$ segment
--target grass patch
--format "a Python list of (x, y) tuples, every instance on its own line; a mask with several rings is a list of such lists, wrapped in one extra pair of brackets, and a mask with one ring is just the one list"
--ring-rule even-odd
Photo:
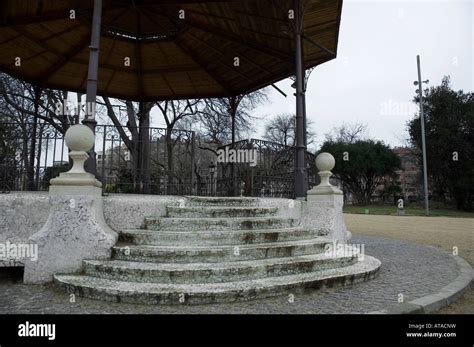
[[(383, 215), (397, 215), (397, 206), (377, 205), (370, 205), (366, 206), (354, 205), (348, 205), (343, 208), (344, 213), (362, 214)], [(474, 218), (474, 212), (468, 212), (449, 209), (438, 209), (430, 209), (430, 216), (436, 217), (439, 216), (447, 217), (468, 218)], [(406, 207), (404, 210), (406, 216), (424, 216), (425, 212), (423, 208), (419, 207)]]

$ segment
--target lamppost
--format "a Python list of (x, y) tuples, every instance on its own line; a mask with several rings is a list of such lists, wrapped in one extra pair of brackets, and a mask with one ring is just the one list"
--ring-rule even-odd
[(214, 178), (216, 169), (216, 166), (212, 161), (209, 166), (210, 180), (210, 192), (213, 197), (215, 194), (215, 182)]
[(419, 97), (420, 114), (422, 146), (423, 165), (424, 195), (425, 215), (429, 217), (428, 185), (427, 170), (426, 148), (425, 131), (424, 113), (423, 104), (423, 83), (428, 84), (429, 80), (422, 81), (421, 74), (420, 57), (421, 56), (417, 55), (418, 80), (414, 82), (414, 85), (419, 87), (417, 90)]

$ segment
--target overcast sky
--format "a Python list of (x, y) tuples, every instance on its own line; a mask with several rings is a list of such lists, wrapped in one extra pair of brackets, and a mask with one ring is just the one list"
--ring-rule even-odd
[[(474, 0), (442, 0), (438, 1), (424, 0), (415, 1), (411, 0), (392, 1), (382, 0), (367, 1), (355, 0), (344, 0), (343, 6), (337, 58), (317, 67), (310, 76), (307, 93), (307, 116), (313, 123), (319, 145), (324, 139), (324, 135), (334, 128), (346, 124), (367, 123), (369, 135), (392, 146), (402, 146), (407, 138), (406, 123), (419, 109), (412, 101), (416, 88), (412, 82), (417, 79), (416, 55), (421, 55), (422, 76), (423, 80), (429, 79), (431, 86), (440, 84), (444, 75), (451, 75), (452, 88), (473, 91), (474, 71)], [(284, 97), (272, 88), (268, 88), (269, 102), (257, 109), (254, 114), (265, 120), (255, 122), (255, 132), (252, 137), (263, 138), (265, 122), (280, 113), (295, 113), (295, 100), (290, 79), (276, 83), (289, 97)], [(152, 116), (154, 126), (163, 126), (164, 122), (161, 115), (154, 108)]]
[[(455, 89), (473, 90), (473, 77), (474, 1), (449, 0), (445, 1), (368, 1), (344, 0), (337, 58), (316, 68), (310, 77), (307, 93), (307, 115), (314, 123), (319, 143), (333, 127), (348, 123), (362, 122), (367, 124), (370, 136), (384, 141), (392, 146), (399, 146), (407, 136), (405, 124), (417, 109), (411, 102), (416, 88), (412, 82), (417, 79), (416, 54), (421, 54), (422, 78), (430, 80), (430, 85), (438, 85), (444, 75), (450, 75), (452, 84)], [(272, 116), (279, 113), (296, 112), (291, 81), (286, 80), (276, 84), (289, 95), (286, 99), (271, 87), (269, 91), (270, 102), (258, 109), (256, 114)], [(263, 129), (261, 125), (255, 137), (263, 136)]]

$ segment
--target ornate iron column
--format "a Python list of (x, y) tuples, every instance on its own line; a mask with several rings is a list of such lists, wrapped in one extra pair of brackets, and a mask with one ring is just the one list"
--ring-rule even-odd
[[(97, 124), (95, 119), (96, 109), (97, 83), (98, 77), (99, 54), (100, 40), (100, 35), (102, 11), (102, 0), (94, 0), (93, 16), (92, 21), (90, 50), (89, 57), (87, 88), (86, 97), (85, 118), (82, 123), (90, 128), (95, 136), (95, 128)], [(85, 163), (85, 170), (95, 176), (97, 175), (95, 145), (88, 151), (89, 157)]]
[(303, 58), (303, 39), (302, 35), (303, 27), (303, 15), (300, 2), (299, 0), (295, 0), (294, 4), (295, 18), (296, 62), (296, 144), (295, 180), (295, 188), (296, 198), (301, 200), (306, 198), (307, 185), (305, 184), (306, 178), (306, 173), (305, 154), (306, 150), (305, 139), (305, 132), (306, 126), (305, 121), (305, 100)]

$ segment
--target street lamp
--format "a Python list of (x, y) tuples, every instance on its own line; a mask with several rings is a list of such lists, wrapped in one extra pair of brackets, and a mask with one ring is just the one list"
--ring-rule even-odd
[(417, 90), (419, 97), (420, 115), (422, 139), (422, 145), (423, 167), (424, 191), (424, 195), (425, 215), (428, 216), (429, 214), (428, 190), (427, 167), (426, 148), (424, 116), (423, 103), (423, 83), (428, 85), (429, 80), (422, 81), (421, 76), (420, 56), (418, 54), (417, 57), (418, 79), (419, 80), (414, 82), (414, 85), (419, 87)]

